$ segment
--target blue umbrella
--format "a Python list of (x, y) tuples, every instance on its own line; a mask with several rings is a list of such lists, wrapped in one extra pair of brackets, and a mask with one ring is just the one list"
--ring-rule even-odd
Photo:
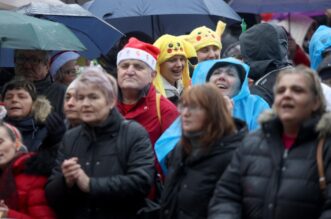
[(24, 6), (17, 10), (19, 12), (45, 19), (58, 22), (63, 24), (67, 26), (80, 40), (84, 44), (87, 50), (79, 53), (82, 55), (90, 59), (96, 58), (102, 55), (106, 55), (109, 51), (114, 45), (123, 35), (121, 32), (103, 20), (96, 17), (88, 11), (80, 6), (76, 4), (51, 5), (45, 3), (31, 3), (31, 4)]
[(327, 8), (331, 8), (331, 0), (230, 0), (228, 3), (236, 12), (251, 13), (259, 14), (269, 12), (298, 12), (319, 11), (323, 11), (327, 9)]
[(95, 0), (84, 5), (91, 12), (97, 16), (104, 19), (125, 33), (136, 31), (144, 32), (155, 39), (161, 35), (166, 33), (175, 35), (179, 35), (187, 33), (199, 26), (204, 25), (214, 29), (218, 20), (220, 19), (229, 24), (242, 21), (241, 20), (240, 16), (222, 0), (137, 0)]

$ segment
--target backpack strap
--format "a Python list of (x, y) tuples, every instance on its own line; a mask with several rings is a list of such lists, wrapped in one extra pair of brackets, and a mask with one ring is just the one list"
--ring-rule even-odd
[(162, 125), (162, 119), (161, 112), (160, 103), (161, 99), (161, 95), (162, 94), (156, 93), (156, 106), (157, 114), (160, 125)]
[(323, 147), (325, 142), (325, 138), (323, 137), (319, 139), (317, 147), (317, 151), (316, 155), (317, 163), (319, 178), (320, 189), (323, 190), (326, 188), (326, 182), (324, 166), (323, 153)]
[[(128, 154), (124, 153), (127, 149), (128, 145), (127, 146), (128, 133), (128, 129), (129, 125), (132, 121), (124, 119), (121, 123), (119, 131), (117, 138), (116, 146), (118, 158), (120, 165), (123, 171), (126, 172), (127, 168), (126, 166), (127, 160), (127, 155)], [(124, 150), (123, 148), (124, 146)]]

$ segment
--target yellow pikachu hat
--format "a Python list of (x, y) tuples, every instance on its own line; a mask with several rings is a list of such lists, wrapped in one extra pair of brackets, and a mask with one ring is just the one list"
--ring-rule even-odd
[(226, 24), (221, 21), (218, 21), (216, 29), (216, 31), (214, 31), (209, 28), (205, 26), (200, 27), (196, 28), (188, 35), (186, 35), (185, 39), (191, 43), (194, 47), (196, 51), (197, 51), (204, 47), (212, 45), (217, 46), (221, 51), (222, 47), (221, 40), (221, 36), (225, 30)]
[[(166, 96), (165, 90), (163, 84), (161, 76), (160, 68), (160, 64), (166, 61), (170, 58), (176, 55), (183, 55), (188, 59), (197, 56), (196, 52), (193, 46), (188, 42), (182, 38), (175, 36), (166, 34), (157, 39), (153, 45), (160, 49), (160, 53), (158, 57), (157, 62), (156, 69), (157, 73), (153, 83), (156, 88), (161, 95)], [(184, 88), (186, 88), (190, 85), (190, 81), (188, 61), (187, 61), (183, 71), (182, 78)]]

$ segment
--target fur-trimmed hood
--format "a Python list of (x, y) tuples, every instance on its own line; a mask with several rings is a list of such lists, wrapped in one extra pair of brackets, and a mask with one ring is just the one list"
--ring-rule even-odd
[[(331, 112), (327, 112), (322, 115), (319, 120), (315, 127), (315, 129), (319, 134), (320, 137), (324, 137), (328, 135), (331, 135)], [(261, 125), (261, 126), (265, 123), (277, 118), (276, 112), (271, 109), (269, 110), (267, 110), (262, 113), (261, 114), (259, 118), (259, 122)]]
[(51, 112), (52, 111), (52, 107), (48, 99), (44, 96), (38, 96), (36, 100), (33, 102), (32, 109), (33, 116), (36, 122), (39, 123), (45, 123), (46, 119)]

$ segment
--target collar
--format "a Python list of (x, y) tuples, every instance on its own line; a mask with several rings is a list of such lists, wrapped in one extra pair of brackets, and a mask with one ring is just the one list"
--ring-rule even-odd
[(35, 85), (37, 92), (37, 93), (41, 93), (51, 86), (51, 85), (53, 82), (53, 80), (50, 74), (48, 73), (46, 77), (43, 79), (38, 81), (34, 81), (33, 84)]

